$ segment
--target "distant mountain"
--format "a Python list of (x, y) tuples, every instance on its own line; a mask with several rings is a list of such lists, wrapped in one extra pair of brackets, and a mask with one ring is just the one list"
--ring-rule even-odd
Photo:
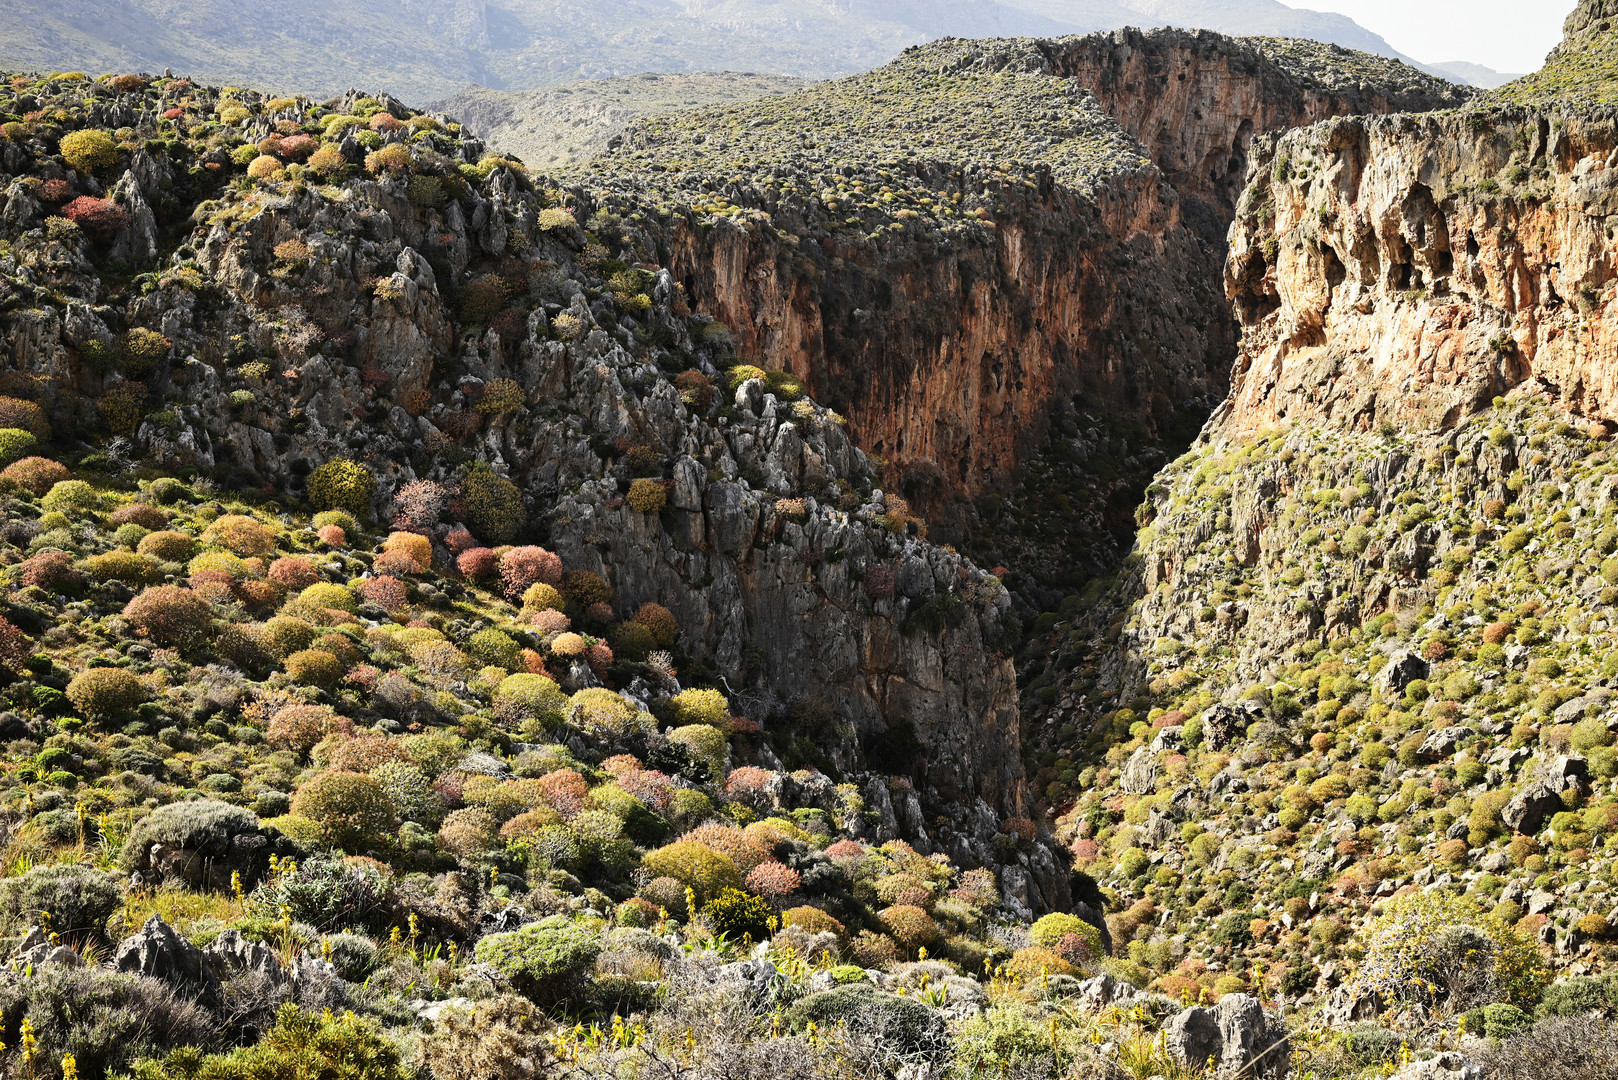
[(1504, 73), (1485, 66), (1463, 61), (1452, 61), (1443, 63), (1422, 65), (1428, 70), (1456, 81), (1485, 89), (1497, 88), (1522, 77), (1522, 73)]
[(1272, 0), (283, 0), (254, 4), (213, 0), (9, 0), (9, 16), (0, 23), (0, 65), (24, 69), (114, 71), (176, 69), (211, 81), (251, 83), (323, 96), (358, 85), (418, 100), (441, 99), (472, 85), (519, 90), (648, 72), (752, 71), (824, 79), (878, 66), (908, 46), (939, 37), (1056, 36), (1131, 25), (1206, 28), (1232, 34), (1307, 37), (1385, 56), (1399, 56), (1384, 40), (1344, 16), (1291, 8)]

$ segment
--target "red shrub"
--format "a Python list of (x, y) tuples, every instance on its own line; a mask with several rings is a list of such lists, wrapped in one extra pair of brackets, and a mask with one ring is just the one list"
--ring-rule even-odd
[(44, 183), (41, 190), (41, 197), (44, 201), (52, 203), (60, 203), (66, 200), (72, 193), (72, 188), (65, 180), (57, 179), (51, 179)]
[(320, 575), (312, 560), (301, 556), (284, 556), (275, 560), (268, 569), (269, 578), (291, 590), (299, 592), (320, 580)]
[(24, 458), (6, 467), (0, 474), (0, 479), (11, 481), (39, 496), (45, 495), (55, 483), (69, 478), (70, 472), (65, 466), (55, 460), (43, 457), (34, 456)]
[(670, 777), (658, 770), (637, 770), (632, 772), (628, 772), (617, 778), (619, 786), (639, 800), (649, 808), (660, 812), (667, 807), (672, 798), (674, 786)]
[(346, 543), (346, 534), (342, 527), (335, 525), (327, 525), (317, 530), (317, 535), (321, 542), (330, 547), (343, 547)]
[(77, 224), (93, 241), (107, 241), (128, 223), (129, 213), (111, 199), (102, 199), (91, 196), (80, 196), (63, 207), (63, 216)]
[(289, 161), (296, 162), (301, 162), (307, 159), (319, 146), (319, 141), (310, 135), (304, 134), (295, 134), (282, 140), (279, 149), (280, 156)]
[(725, 790), (729, 795), (750, 794), (762, 790), (773, 774), (768, 770), (752, 766), (744, 766), (732, 770), (727, 779)]
[(426, 569), (408, 552), (398, 548), (380, 553), (373, 561), (372, 567), (380, 575), (398, 576), (423, 573)]
[(437, 524), (439, 516), (448, 499), (448, 493), (442, 485), (428, 480), (417, 480), (403, 485), (395, 495), (393, 507), (394, 511), (393, 527), (398, 530), (423, 532)]
[(868, 596), (874, 600), (894, 596), (896, 581), (895, 574), (891, 568), (881, 563), (868, 569), (864, 577), (864, 587)]
[(772, 901), (778, 901), (796, 891), (801, 883), (801, 877), (798, 872), (777, 861), (771, 860), (760, 864), (747, 873), (745, 882), (748, 889)]
[(17, 627), (8, 620), (0, 616), (0, 662), (15, 664), (32, 653), (32, 644), (29, 638)]
[(122, 506), (112, 512), (109, 519), (113, 525), (136, 524), (151, 531), (167, 529), (168, 517), (165, 512), (150, 504), (137, 502)]
[(382, 575), (361, 581), (358, 590), (363, 598), (388, 611), (393, 611), (404, 606), (408, 600), (408, 591), (406, 585), (396, 577)]
[(519, 597), (533, 584), (542, 583), (554, 586), (561, 583), (563, 567), (559, 557), (539, 546), (523, 546), (510, 549), (500, 560), (500, 574), (507, 596), (513, 598)]
[(445, 538), (444, 542), (449, 551), (457, 556), (480, 546), (475, 536), (463, 526), (453, 529)]
[(267, 740), (273, 745), (291, 748), (300, 754), (307, 754), (312, 748), (330, 735), (352, 733), (352, 724), (348, 719), (337, 715), (329, 707), (299, 704), (283, 707), (272, 716), (266, 734)]
[(22, 587), (37, 587), (48, 590), (63, 586), (77, 584), (82, 578), (73, 567), (72, 557), (62, 551), (45, 551), (31, 557), (17, 565), (17, 582)]
[(866, 848), (856, 841), (845, 839), (833, 843), (825, 849), (826, 855), (834, 860), (860, 857), (866, 854)]
[(499, 561), (492, 549), (484, 547), (475, 547), (457, 554), (457, 568), (467, 578), (475, 580), (485, 580), (493, 576), (499, 566)]
[(582, 809), (588, 793), (588, 784), (578, 772), (564, 769), (552, 772), (539, 779), (538, 786), (547, 803), (564, 817), (571, 817)]
[(617, 778), (641, 769), (642, 765), (641, 761), (633, 755), (625, 753), (611, 756), (601, 762), (599, 768), (606, 773)]
[(127, 604), (123, 613), (138, 630), (162, 645), (183, 645), (199, 642), (213, 626), (212, 610), (205, 599), (188, 589), (171, 585), (150, 587)]

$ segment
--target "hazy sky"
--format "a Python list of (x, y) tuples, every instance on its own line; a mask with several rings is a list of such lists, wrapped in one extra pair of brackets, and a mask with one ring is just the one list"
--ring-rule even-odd
[(1466, 60), (1502, 71), (1528, 73), (1540, 67), (1546, 53), (1560, 41), (1562, 21), (1576, 5), (1576, 0), (1328, 0), (1282, 0), (1291, 6), (1344, 13), (1383, 37), (1398, 51), (1426, 63)]

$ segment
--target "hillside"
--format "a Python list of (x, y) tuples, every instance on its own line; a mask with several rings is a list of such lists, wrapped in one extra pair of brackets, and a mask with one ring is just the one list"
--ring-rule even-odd
[(788, 77), (725, 72), (677, 75), (648, 73), (622, 78), (595, 79), (524, 92), (469, 89), (436, 104), (434, 108), (453, 115), (486, 142), (520, 158), (531, 167), (554, 172), (579, 167), (593, 157), (637, 117), (780, 95), (802, 87), (805, 81)]
[(0, 66), (33, 71), (186, 71), (204, 80), (327, 97), (359, 84), (415, 101), (438, 101), (474, 85), (519, 92), (587, 79), (622, 78), (652, 71), (685, 74), (738, 70), (817, 79), (845, 75), (887, 62), (906, 47), (941, 37), (1055, 36), (1132, 25), (1204, 26), (1227, 33), (1311, 37), (1384, 55), (1396, 55), (1382, 40), (1340, 16), (1294, 10), (1272, 0), (1209, 3), (1186, 1), (1118, 4), (1107, 0), (1063, 0), (1046, 11), (1033, 1), (951, 0), (947, 3), (880, 0), (828, 3), (815, 0), (697, 2), (668, 0), (405, 0), (403, 4), (366, 0), (287, 0), (270, 6), (166, 0), (15, 0), (0, 31)]

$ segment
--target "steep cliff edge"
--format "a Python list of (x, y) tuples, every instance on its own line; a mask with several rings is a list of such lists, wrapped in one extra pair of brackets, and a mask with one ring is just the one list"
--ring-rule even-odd
[[(1223, 256), (1223, 221), (1199, 210), (1189, 221), (1180, 195), (1129, 135), (1137, 131), (1201, 197), (1223, 206), (1253, 130), (1340, 110), (1454, 104), (1456, 88), (1369, 58), (1342, 56), (1368, 68), (1363, 89), (1332, 91), (1333, 79), (1295, 74), (1330, 67), (1335, 55), (1302, 62), (1303, 47), (1167, 32), (1127, 33), (1057, 41), (943, 42), (910, 51), (888, 68), (760, 104), (647, 121), (632, 127), (581, 179), (607, 206), (664, 204), (666, 214), (642, 227), (647, 245), (695, 301), (728, 324), (743, 353), (800, 376), (816, 395), (848, 415), (854, 440), (889, 463), (889, 479), (928, 512), (960, 517), (973, 496), (1002, 491), (1063, 408), (1124, 417), (1161, 436), (1220, 398), (1235, 339), (1227, 307), (1207, 285)], [(1123, 127), (1104, 113), (1108, 100), (1128, 117)]]

